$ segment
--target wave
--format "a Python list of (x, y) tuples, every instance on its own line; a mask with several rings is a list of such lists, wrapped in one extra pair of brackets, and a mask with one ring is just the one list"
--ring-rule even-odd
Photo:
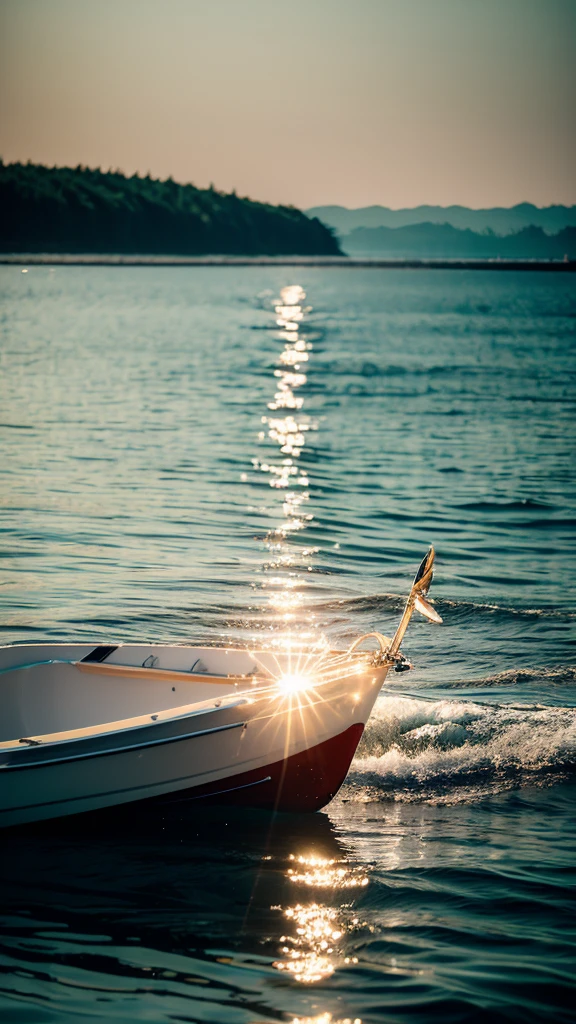
[(504, 687), (511, 687), (524, 684), (537, 683), (546, 683), (550, 685), (576, 684), (576, 667), (570, 666), (555, 666), (539, 668), (521, 668), (507, 670), (478, 679), (449, 681), (443, 681), (442, 689), (452, 689), (463, 687), (474, 689), (481, 688)]
[(527, 498), (523, 499), (497, 502), (493, 501), (476, 501), (457, 504), (454, 507), (462, 509), (482, 511), (511, 511), (547, 508), (552, 508), (556, 507), (553, 503), (545, 502), (534, 499)]
[[(507, 618), (526, 617), (530, 618), (539, 617), (569, 620), (576, 618), (576, 612), (567, 609), (549, 608), (528, 608), (504, 606), (494, 604), (452, 600), (447, 598), (435, 597), (431, 602), (443, 617), (447, 615), (452, 621), (485, 616)], [(397, 611), (403, 607), (406, 598), (400, 595), (385, 593), (384, 594), (355, 597), (319, 602), (316, 608), (326, 611), (344, 611), (353, 614), (361, 612)]]
[(432, 602), (437, 606), (441, 614), (450, 614), (451, 620), (456, 621), (478, 616), (488, 616), (500, 618), (533, 618), (537, 617), (570, 620), (576, 618), (576, 612), (568, 609), (552, 608), (530, 608), (505, 606), (489, 603), (478, 603), (466, 601), (457, 601), (445, 598), (437, 598)]
[[(482, 375), (483, 369), (474, 364), (452, 363), (429, 365), (376, 362), (369, 359), (354, 359), (347, 353), (346, 358), (341, 359), (325, 358), (320, 357), (317, 363), (316, 372), (321, 372), (323, 376), (338, 377), (389, 378), (434, 378), (457, 377), (459, 380), (463, 378), (477, 378)], [(508, 370), (509, 376), (517, 376), (514, 371)]]
[(364, 802), (379, 801), (421, 801), (446, 804), (475, 800), (515, 787), (532, 784), (544, 784), (573, 774), (576, 769), (576, 709), (529, 705), (482, 705), (469, 701), (439, 700), (433, 702), (403, 697), (383, 696), (378, 699), (339, 799)]

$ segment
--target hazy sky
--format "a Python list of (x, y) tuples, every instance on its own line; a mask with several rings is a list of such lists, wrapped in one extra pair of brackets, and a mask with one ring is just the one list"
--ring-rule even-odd
[(511, 205), (524, 199), (540, 205), (576, 202), (576, 0), (200, 0), (0, 0), (0, 153), (4, 159), (119, 168), (238, 191), (242, 195), (306, 207), (319, 204), (411, 206), (421, 204)]

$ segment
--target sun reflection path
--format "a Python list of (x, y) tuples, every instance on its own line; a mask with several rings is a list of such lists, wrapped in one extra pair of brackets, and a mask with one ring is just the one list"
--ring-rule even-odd
[[(329, 906), (319, 902), (303, 903), (299, 902), (282, 910), (289, 927), (286, 934), (280, 937), (282, 958), (273, 963), (277, 970), (285, 972), (298, 982), (308, 984), (320, 981), (330, 976), (338, 965), (358, 963), (356, 957), (346, 956), (343, 941), (346, 934), (367, 926), (367, 922), (362, 922), (354, 913), (352, 904)], [(362, 888), (368, 884), (369, 879), (360, 869), (350, 866), (343, 860), (301, 855), (290, 855), (290, 862), (294, 865), (287, 870), (287, 878), (296, 885), (335, 890)]]
[(283, 936), (280, 941), (291, 943), (282, 947), (282, 953), (287, 955), (287, 959), (274, 963), (278, 970), (286, 970), (292, 974), (297, 981), (307, 983), (318, 981), (334, 972), (334, 965), (330, 956), (335, 952), (337, 942), (342, 936), (342, 932), (338, 927), (336, 910), (314, 903), (306, 906), (298, 904), (285, 910), (285, 917), (295, 924), (295, 935)]
[(306, 574), (313, 569), (309, 562), (319, 549), (295, 542), (315, 517), (308, 509), (309, 497), (309, 476), (299, 461), (310, 433), (318, 429), (318, 422), (303, 412), (304, 398), (299, 392), (307, 382), (307, 366), (312, 348), (310, 331), (306, 329), (306, 319), (313, 309), (305, 304), (306, 294), (300, 285), (290, 285), (281, 289), (280, 296), (273, 304), (277, 340), (284, 342), (274, 374), (275, 393), (267, 405), (267, 413), (261, 417), (261, 429), (257, 437), (261, 443), (273, 443), (276, 451), (267, 458), (252, 458), (253, 467), (267, 476), (269, 488), (282, 492), (281, 512), (283, 520), (266, 534), (265, 541), (269, 556), (264, 570), (275, 573), (261, 586), (269, 592), (269, 606), (278, 635), (271, 640), (272, 647), (289, 645), (292, 631), (298, 626), (298, 640), (301, 646), (321, 648), (328, 645), (314, 627), (314, 615), (309, 613), (304, 624)]
[(292, 882), (305, 884), (316, 887), (341, 888), (353, 888), (366, 886), (370, 880), (358, 870), (343, 866), (341, 862), (335, 859), (326, 859), (312, 856), (308, 857), (291, 855), (290, 860), (295, 862), (296, 867), (288, 869), (288, 874)]
[(290, 1023), (291, 1024), (362, 1024), (361, 1018), (346, 1018), (336, 1020), (328, 1011), (317, 1016), (311, 1017), (294, 1017)]

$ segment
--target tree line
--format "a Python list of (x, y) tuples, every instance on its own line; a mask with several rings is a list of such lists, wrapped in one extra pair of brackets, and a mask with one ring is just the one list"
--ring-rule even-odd
[(2, 211), (0, 226), (0, 252), (198, 255), (211, 254), (263, 255), (340, 255), (340, 250), (333, 232), (316, 218), (310, 218), (292, 206), (274, 205), (218, 191), (213, 187), (201, 190), (190, 184), (182, 185), (170, 179), (163, 181), (147, 176), (128, 177), (119, 171), (105, 171), (79, 166), (73, 168), (0, 162), (0, 200)]

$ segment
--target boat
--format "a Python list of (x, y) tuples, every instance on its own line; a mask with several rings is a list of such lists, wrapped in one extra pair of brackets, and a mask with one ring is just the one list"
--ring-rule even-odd
[[(175, 804), (187, 813), (203, 801), (217, 801), (285, 811), (315, 811), (328, 804), (343, 783), (372, 708), (391, 667), (400, 672), (411, 667), (399, 648), (414, 609), (435, 621), (442, 621), (426, 597), (433, 573), (434, 551), (431, 547), (420, 566), (393, 639), (374, 631), (358, 638), (346, 651), (310, 652), (236, 649), (179, 645), (112, 644), (19, 644), (0, 647), (0, 827), (11, 827), (132, 804), (142, 808)], [(372, 641), (372, 651), (360, 650), (366, 640)]]

